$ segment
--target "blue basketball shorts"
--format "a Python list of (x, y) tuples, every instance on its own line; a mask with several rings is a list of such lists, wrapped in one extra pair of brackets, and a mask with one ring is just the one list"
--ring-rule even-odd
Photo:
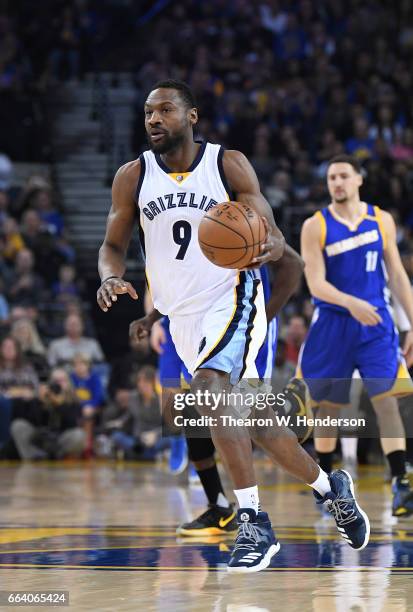
[(298, 374), (304, 378), (308, 386), (312, 400), (316, 403), (322, 402), (327, 405), (339, 405), (348, 404), (351, 381), (354, 371), (358, 370), (368, 394), (372, 400), (387, 396), (401, 396), (413, 393), (413, 385), (399, 346), (399, 336), (389, 310), (385, 308), (378, 310), (383, 322), (375, 326), (362, 325), (346, 312), (322, 307), (315, 310), (307, 338), (301, 350), (298, 367)]

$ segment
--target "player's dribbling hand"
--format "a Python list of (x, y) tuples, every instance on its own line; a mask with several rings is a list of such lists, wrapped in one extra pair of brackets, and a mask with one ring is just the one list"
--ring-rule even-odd
[(352, 297), (348, 301), (346, 307), (354, 318), (362, 324), (368, 326), (374, 326), (382, 322), (382, 318), (377, 311), (377, 307), (373, 306), (368, 302), (364, 300)]
[(406, 361), (407, 367), (410, 368), (413, 364), (413, 330), (409, 330), (406, 334), (403, 347), (403, 354)]
[[(261, 251), (259, 255), (253, 259), (249, 265), (244, 268), (244, 270), (251, 270), (259, 267), (271, 260), (279, 258), (278, 251), (279, 253), (279, 238), (272, 235), (270, 225), (265, 217), (261, 217), (263, 221), (266, 231), (266, 236), (265, 240), (261, 245), (260, 249)], [(277, 252), (277, 257), (273, 256)]]
[(132, 284), (119, 277), (113, 277), (102, 283), (97, 292), (97, 302), (101, 309), (106, 313), (113, 303), (117, 301), (117, 295), (128, 293), (132, 299), (138, 299), (138, 295)]

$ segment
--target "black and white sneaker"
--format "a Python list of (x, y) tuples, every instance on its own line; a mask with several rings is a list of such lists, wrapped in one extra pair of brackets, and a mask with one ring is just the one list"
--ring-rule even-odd
[(353, 481), (349, 473), (341, 469), (332, 472), (329, 476), (331, 491), (323, 497), (313, 490), (313, 493), (318, 504), (323, 504), (323, 507), (330, 512), (335, 520), (338, 531), (343, 538), (354, 550), (363, 550), (369, 541), (370, 531), (370, 525), (368, 517), (356, 502), (354, 495), (354, 488)]
[(275, 536), (267, 513), (259, 511), (257, 515), (254, 510), (249, 509), (239, 509), (237, 514), (238, 532), (235, 543), (228, 566), (228, 572), (235, 573), (257, 572), (266, 568), (270, 565), (271, 559), (280, 549), (280, 545)]

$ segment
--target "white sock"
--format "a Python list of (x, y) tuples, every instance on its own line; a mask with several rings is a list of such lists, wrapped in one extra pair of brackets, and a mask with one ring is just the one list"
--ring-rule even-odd
[(248, 508), (253, 509), (257, 514), (259, 510), (259, 499), (258, 488), (255, 484), (255, 486), (237, 490), (234, 490), (239, 506), (239, 508)]
[(331, 491), (331, 488), (327, 473), (320, 468), (320, 471), (317, 479), (313, 483), (307, 484), (319, 493), (323, 497), (329, 492)]
[(341, 440), (341, 445), (343, 457), (343, 461), (352, 461), (357, 462), (357, 452), (358, 438), (347, 437), (343, 437)]
[(221, 491), (218, 495), (216, 502), (216, 506), (217, 505), (224, 508), (229, 508), (230, 506), (230, 505), (227, 499), (223, 493)]

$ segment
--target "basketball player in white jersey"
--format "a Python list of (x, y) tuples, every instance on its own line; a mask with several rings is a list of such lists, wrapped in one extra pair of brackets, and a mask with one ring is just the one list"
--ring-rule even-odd
[[(267, 238), (260, 255), (253, 260), (251, 269), (281, 257), (284, 249), (284, 238), (275, 224), (270, 206), (261, 193), (255, 172), (244, 155), (237, 151), (225, 151), (218, 145), (194, 142), (193, 127), (198, 119), (193, 93), (185, 83), (170, 80), (157, 83), (145, 101), (145, 124), (150, 150), (120, 168), (115, 177), (105, 239), (99, 253), (99, 271), (102, 282), (97, 295), (98, 305), (106, 312), (123, 292), (137, 300), (136, 290), (124, 279), (126, 252), (135, 223), (139, 220), (145, 251), (147, 280), (154, 307), (154, 311), (132, 326), (131, 333), (139, 336), (150, 331), (152, 325), (162, 314), (169, 315), (171, 335), (178, 353), (193, 377), (191, 391), (203, 394), (205, 406), (197, 405), (199, 413), (216, 418), (216, 424), (211, 430), (213, 441), (233, 482), (239, 506), (238, 516), (239, 530), (227, 569), (233, 572), (258, 571), (267, 567), (281, 546), (274, 536), (268, 515), (260, 510), (257, 485), (253, 466), (251, 440), (245, 427), (225, 426), (223, 406), (219, 404), (213, 414), (206, 398), (221, 396), (243, 377), (256, 378), (255, 359), (266, 333), (267, 324), (261, 282), (251, 270), (240, 271), (224, 269), (214, 265), (203, 256), (197, 240), (198, 226), (206, 211), (218, 203), (229, 199), (230, 193), (261, 215), (267, 228)], [(261, 435), (257, 441), (277, 463), (298, 479), (310, 485), (332, 512), (340, 533), (353, 548), (362, 550), (369, 540), (369, 519), (356, 503), (351, 478), (341, 469), (328, 477), (298, 443), (296, 435), (279, 426), (273, 435)]]

